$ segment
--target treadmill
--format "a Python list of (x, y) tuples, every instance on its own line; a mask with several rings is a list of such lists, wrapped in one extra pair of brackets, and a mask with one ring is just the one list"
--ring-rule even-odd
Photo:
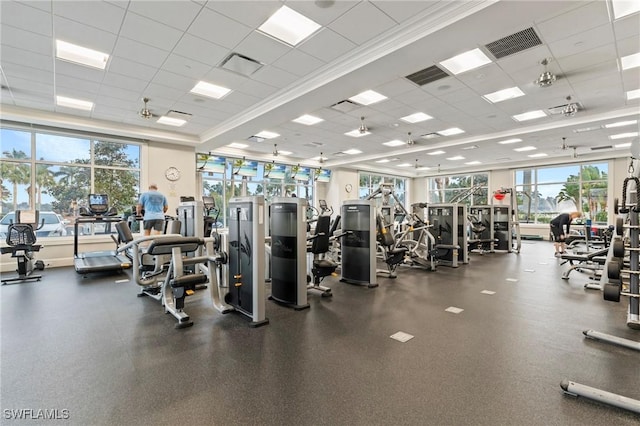
[(88, 224), (105, 223), (105, 231), (110, 228), (110, 224), (123, 220), (117, 213), (114, 208), (109, 209), (108, 194), (89, 194), (88, 201), (88, 208), (84, 207), (80, 208), (80, 217), (77, 218), (74, 225), (74, 266), (77, 273), (85, 275), (90, 273), (99, 272), (106, 272), (121, 271), (132, 267), (132, 262), (126, 256), (117, 254), (117, 251), (96, 251), (79, 253), (78, 249), (79, 229), (79, 225), (84, 224)]

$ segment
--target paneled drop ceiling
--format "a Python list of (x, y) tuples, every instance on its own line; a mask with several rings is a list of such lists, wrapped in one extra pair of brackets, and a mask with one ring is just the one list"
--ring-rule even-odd
[[(348, 167), (406, 176), (422, 176), (519, 166), (629, 156), (631, 141), (637, 138), (640, 115), (640, 65), (624, 69), (622, 62), (640, 61), (640, 13), (636, 11), (616, 19), (612, 1), (266, 1), (4, 1), (0, 2), (2, 107), (0, 118), (6, 122), (25, 122), (196, 146), (197, 152), (211, 152), (271, 161), (316, 165), (321, 154), (326, 167)], [(320, 28), (294, 47), (258, 30), (283, 5), (315, 22)], [(56, 58), (56, 39), (109, 54), (104, 71)], [(486, 55), (486, 65), (453, 75), (445, 60), (474, 49)], [(218, 100), (190, 93), (199, 80), (230, 89), (227, 95)], [(91, 110), (80, 110), (56, 104), (57, 95), (92, 102)], [(482, 96), (515, 86), (520, 95), (493, 104)], [(386, 99), (366, 106), (348, 99), (371, 89)], [(182, 127), (173, 127), (156, 122), (163, 114), (187, 120)], [(531, 111), (543, 111), (541, 118), (518, 122), (513, 117)], [(291, 121), (305, 114), (324, 120), (311, 126)], [(537, 82), (545, 71), (556, 77), (554, 83), (542, 88)], [(420, 112), (432, 118), (413, 123), (400, 119)], [(366, 127), (364, 137), (350, 137), (347, 132)], [(143, 98), (148, 98), (149, 118), (142, 118)], [(280, 135), (270, 140), (260, 136), (264, 130)], [(567, 114), (568, 103), (578, 108), (574, 115)], [(277, 144), (278, 151), (292, 154), (272, 157)], [(513, 144), (499, 144), (507, 139), (521, 139)], [(247, 145), (242, 149), (228, 147), (231, 143)], [(462, 133), (447, 135), (449, 129), (461, 129)], [(528, 151), (514, 151), (527, 145), (535, 148)], [(621, 5), (633, 7), (636, 1), (626, 1)], [(384, 145), (395, 139), (397, 146)]]

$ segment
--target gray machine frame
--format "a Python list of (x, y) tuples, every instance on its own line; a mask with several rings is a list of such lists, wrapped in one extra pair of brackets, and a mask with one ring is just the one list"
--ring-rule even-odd
[(271, 292), (270, 299), (298, 310), (309, 308), (307, 293), (307, 227), (306, 211), (308, 206), (307, 200), (302, 198), (282, 197), (276, 197), (271, 200), (269, 210), (269, 223), (271, 247)]
[[(441, 204), (427, 204), (427, 215), (429, 224), (433, 226), (432, 233), (436, 241), (435, 249), (445, 249), (450, 255), (445, 258), (438, 256), (438, 265), (454, 267), (458, 267), (469, 262), (468, 253), (468, 244), (466, 224), (467, 222), (467, 206), (463, 204), (453, 203), (445, 203)], [(447, 226), (447, 233), (451, 233), (451, 237), (444, 241), (442, 240), (438, 241), (438, 237), (442, 235), (442, 220)]]
[(225, 296), (224, 302), (233, 307), (234, 311), (244, 314), (251, 320), (250, 327), (256, 327), (268, 324), (269, 320), (266, 318), (265, 261), (265, 202), (263, 196), (233, 197), (228, 202), (229, 215), (228, 252), (228, 274), (229, 290)]
[(345, 200), (341, 207), (341, 216), (342, 232), (346, 235), (342, 238), (341, 249), (341, 277), (340, 281), (352, 284), (366, 285), (370, 287), (377, 287), (376, 264), (377, 247), (376, 242), (376, 232), (375, 205), (373, 200), (361, 200)]

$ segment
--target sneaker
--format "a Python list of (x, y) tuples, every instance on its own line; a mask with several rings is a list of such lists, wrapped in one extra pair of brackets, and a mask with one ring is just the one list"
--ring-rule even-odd
[(561, 255), (561, 253), (559, 252), (557, 252), (553, 255), (556, 257), (560, 257)]

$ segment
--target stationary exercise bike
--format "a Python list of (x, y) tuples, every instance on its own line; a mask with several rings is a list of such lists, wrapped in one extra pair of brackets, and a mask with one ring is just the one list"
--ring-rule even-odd
[(40, 281), (42, 275), (33, 275), (34, 270), (44, 270), (44, 262), (40, 260), (34, 260), (34, 252), (40, 251), (41, 245), (36, 245), (37, 238), (34, 230), (41, 229), (44, 225), (44, 219), (39, 224), (39, 211), (23, 211), (17, 210), (15, 213), (15, 222), (10, 224), (8, 228), (6, 240), (8, 247), (1, 247), (1, 254), (11, 254), (11, 258), (16, 258), (18, 267), (16, 271), (19, 275), (16, 277), (1, 279), (2, 285), (32, 280)]

